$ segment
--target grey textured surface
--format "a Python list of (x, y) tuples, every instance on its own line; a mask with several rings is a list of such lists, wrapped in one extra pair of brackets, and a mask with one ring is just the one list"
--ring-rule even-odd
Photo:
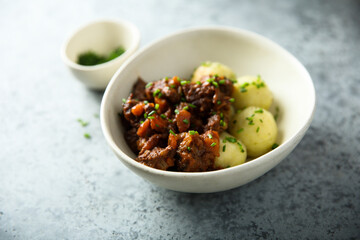
[[(360, 1), (179, 1), (43, 1), (1, 1), (0, 16), (0, 64), (1, 72), (0, 91), (0, 239), (261, 239), (360, 239), (360, 121)], [(275, 41), (293, 53), (308, 69), (314, 81), (317, 95), (317, 109), (313, 123), (303, 140), (290, 156), (274, 169), (252, 183), (230, 191), (212, 194), (184, 194), (161, 189), (146, 182), (130, 172), (117, 160), (104, 140), (98, 119), (93, 115), (99, 111), (102, 94), (90, 91), (77, 82), (61, 62), (59, 50), (65, 37), (80, 24), (102, 17), (120, 17), (135, 22), (142, 33), (142, 46), (166, 34), (191, 26), (218, 24), (238, 27), (257, 32)], [(91, 123), (84, 129), (77, 121), (79, 117)], [(85, 131), (93, 136), (90, 140), (83, 137)]]

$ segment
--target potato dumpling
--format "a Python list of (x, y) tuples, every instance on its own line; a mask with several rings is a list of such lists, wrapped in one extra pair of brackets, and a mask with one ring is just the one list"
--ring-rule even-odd
[(235, 99), (234, 105), (237, 109), (241, 109), (245, 107), (251, 106), (255, 106), (263, 108), (268, 110), (273, 102), (273, 97), (272, 93), (260, 76), (257, 77), (253, 76), (244, 76), (237, 79), (237, 83), (234, 86), (233, 96)]
[(235, 166), (244, 163), (247, 157), (247, 153), (245, 145), (239, 140), (234, 137), (228, 133), (227, 132), (223, 132), (220, 136), (220, 156), (215, 159), (215, 166), (218, 167), (225, 168)]
[(203, 63), (197, 68), (195, 70), (192, 77), (191, 82), (196, 83), (194, 82), (200, 81), (204, 76), (213, 75), (224, 76), (229, 79), (234, 79), (237, 77), (236, 76), (230, 68), (220, 63), (207, 61)]
[(252, 106), (245, 109), (240, 112), (235, 114), (230, 122), (230, 133), (234, 136), (242, 141), (245, 145), (247, 149), (247, 155), (253, 157), (257, 157), (271, 150), (273, 145), (274, 145), (277, 137), (277, 125), (272, 114), (268, 111), (262, 108)]

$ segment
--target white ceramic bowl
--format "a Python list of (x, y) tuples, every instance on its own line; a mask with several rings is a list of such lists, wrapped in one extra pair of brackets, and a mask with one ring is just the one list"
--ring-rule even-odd
[[(91, 89), (105, 89), (111, 78), (116, 71), (138, 48), (140, 41), (140, 34), (136, 26), (129, 22), (121, 20), (99, 20), (81, 27), (72, 34), (64, 43), (61, 51), (61, 55), (64, 62), (70, 69), (75, 76), (79, 80)], [(120, 56), (108, 62), (102, 64), (91, 66), (85, 66), (77, 64), (77, 59), (80, 54), (91, 50), (102, 55), (107, 55), (119, 46), (123, 47), (126, 51)]]
[[(138, 175), (151, 182), (162, 187), (178, 191), (199, 193), (223, 191), (243, 185), (259, 177), (274, 167), (292, 151), (302, 138), (307, 130), (312, 120), (315, 106), (315, 91), (310, 75), (300, 62), (288, 52), (273, 42), (257, 34), (248, 31), (225, 27), (205, 27), (184, 30), (165, 37), (151, 44), (135, 55), (124, 65), (114, 75), (105, 92), (101, 107), (101, 126), (106, 139), (118, 158), (131, 170)], [(171, 172), (154, 169), (139, 163), (134, 160), (136, 156), (130, 149), (124, 139), (124, 134), (118, 114), (122, 108), (122, 98), (127, 98), (135, 81), (140, 76), (146, 81), (154, 81), (164, 77), (177, 75), (183, 78), (189, 78), (194, 68), (206, 60), (222, 62), (232, 68), (238, 76), (251, 74), (255, 75), (260, 74), (274, 94), (274, 105), (279, 107), (280, 115), (278, 121), (279, 137), (278, 142), (280, 146), (274, 150), (256, 159), (235, 167), (216, 171), (197, 173)]]

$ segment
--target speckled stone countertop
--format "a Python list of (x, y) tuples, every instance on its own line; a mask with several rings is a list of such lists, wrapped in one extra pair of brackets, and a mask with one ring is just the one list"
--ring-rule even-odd
[[(33, 1), (2, 1), (0, 11), (0, 72), (0, 239), (276, 239), (360, 239), (360, 26), (360, 1), (268, 1), (264, 0), (248, 1), (180, 1), (114, 1), (54, 1), (37, 0)], [(238, 27), (259, 33), (275, 41), (295, 55), (307, 68), (314, 81), (317, 97), (317, 109), (311, 127), (297, 148), (279, 165), (257, 180), (233, 190), (211, 194), (186, 194), (165, 190), (152, 185), (129, 171), (115, 156), (107, 145), (101, 131), (99, 120), (95, 115), (99, 112), (102, 93), (89, 91), (74, 78), (61, 61), (59, 53), (63, 41), (78, 25), (103, 17), (118, 17), (133, 21), (141, 30), (143, 46), (165, 35), (187, 27), (214, 24)], [(78, 117), (91, 123), (84, 128), (77, 122)], [(84, 132), (91, 134), (91, 140), (83, 137)]]

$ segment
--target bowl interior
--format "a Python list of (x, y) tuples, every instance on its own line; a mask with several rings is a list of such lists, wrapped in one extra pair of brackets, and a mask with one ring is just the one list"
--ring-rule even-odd
[(90, 50), (102, 55), (107, 55), (116, 48), (121, 46), (127, 50), (134, 44), (134, 31), (129, 23), (121, 21), (99, 21), (88, 25), (82, 28), (75, 33), (68, 41), (65, 48), (65, 54), (67, 58), (71, 61), (75, 63), (77, 62), (77, 58), (79, 54), (86, 52)]

